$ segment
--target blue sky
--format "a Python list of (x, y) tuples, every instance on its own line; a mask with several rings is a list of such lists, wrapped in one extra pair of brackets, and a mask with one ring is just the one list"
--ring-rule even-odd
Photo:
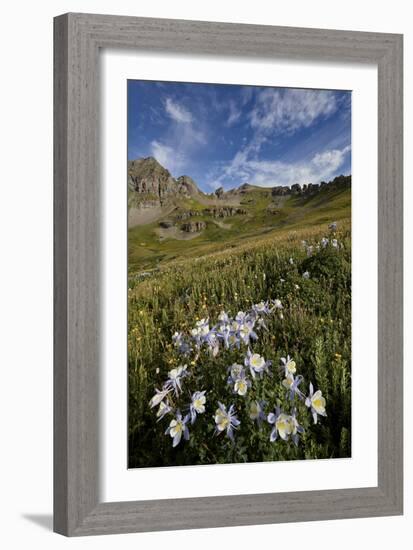
[(128, 160), (152, 155), (175, 176), (190, 175), (204, 192), (210, 192), (221, 186), (226, 190), (247, 183), (268, 186), (327, 181), (338, 175), (351, 173), (351, 91), (338, 91), (227, 85), (157, 82), (128, 80)]

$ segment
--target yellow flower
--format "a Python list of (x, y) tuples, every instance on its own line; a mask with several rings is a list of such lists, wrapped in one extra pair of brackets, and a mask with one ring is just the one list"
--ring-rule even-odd
[(291, 417), (285, 414), (286, 413), (281, 413), (278, 417), (275, 424), (278, 432), (281, 438), (284, 440), (288, 439), (288, 436), (293, 432), (294, 426)]
[(215, 415), (215, 422), (219, 431), (224, 431), (227, 427), (229, 423), (229, 419), (227, 415), (220, 409), (217, 409)]
[(296, 371), (296, 365), (295, 361), (291, 360), (287, 362), (286, 367), (286, 368), (290, 374), (294, 374)]
[(258, 370), (262, 368), (265, 362), (264, 358), (258, 354), (255, 353), (251, 355), (250, 361), (250, 365), (256, 370)]
[(296, 364), (294, 360), (293, 360), (288, 354), (287, 357), (283, 357), (281, 358), (281, 362), (285, 370), (285, 375), (291, 374), (295, 374), (296, 370)]
[(311, 404), (316, 413), (324, 416), (325, 412), (326, 399), (322, 396), (322, 392), (318, 389), (313, 395), (311, 399)]
[(183, 429), (183, 425), (182, 421), (176, 420), (175, 419), (170, 422), (170, 431), (171, 437), (173, 437), (178, 434), (182, 433)]
[(290, 389), (294, 381), (294, 378), (292, 373), (288, 373), (286, 376), (286, 378), (282, 381), (282, 385), (287, 389)]
[(235, 392), (239, 395), (242, 396), (243, 396), (247, 393), (248, 387), (247, 381), (245, 379), (241, 378), (237, 380), (236, 381), (234, 387)]

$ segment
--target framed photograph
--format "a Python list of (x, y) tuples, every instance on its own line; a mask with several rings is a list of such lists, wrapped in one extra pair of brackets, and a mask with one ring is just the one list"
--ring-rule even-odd
[(271, 523), (403, 514), (402, 379), (402, 39), (401, 35), (80, 14), (67, 14), (55, 18), (55, 238), (54, 531), (69, 536)]

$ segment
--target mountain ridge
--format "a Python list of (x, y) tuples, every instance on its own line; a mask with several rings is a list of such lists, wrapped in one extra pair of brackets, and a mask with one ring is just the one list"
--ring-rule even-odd
[(128, 190), (138, 195), (131, 195), (133, 206), (151, 207), (151, 203), (162, 206), (170, 200), (177, 198), (217, 198), (222, 202), (235, 196), (258, 192), (264, 193), (274, 196), (299, 195), (307, 195), (316, 193), (327, 186), (351, 186), (351, 175), (339, 175), (329, 182), (299, 184), (301, 183), (296, 183), (290, 186), (283, 186), (277, 185), (265, 187), (245, 182), (236, 187), (226, 191), (221, 187), (217, 189), (215, 193), (207, 194), (201, 191), (195, 181), (188, 175), (182, 175), (177, 178), (173, 177), (167, 168), (161, 165), (155, 157), (150, 156), (128, 161)]

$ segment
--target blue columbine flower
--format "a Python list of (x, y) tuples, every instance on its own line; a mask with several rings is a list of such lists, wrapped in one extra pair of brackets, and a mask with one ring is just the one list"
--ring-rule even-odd
[(253, 401), (250, 403), (249, 412), (249, 417), (252, 421), (256, 421), (259, 427), (261, 427), (262, 422), (266, 419), (266, 416), (264, 410), (266, 403), (265, 401), (261, 400), (255, 400), (257, 401)]
[(228, 367), (228, 371), (230, 375), (228, 379), (228, 383), (232, 383), (243, 375), (245, 374), (244, 367), (239, 364), (235, 363)]
[(238, 332), (239, 331), (240, 323), (235, 319), (231, 319), (229, 325), (229, 327), (230, 331), (234, 332)]
[(291, 438), (296, 446), (298, 446), (299, 441), (300, 437), (300, 434), (304, 433), (304, 428), (299, 424), (297, 419), (296, 416), (296, 410), (294, 407), (292, 414), (290, 418), (291, 418), (292, 427), (293, 427), (291, 434)]
[(275, 309), (276, 309), (280, 310), (284, 308), (283, 307), (282, 302), (278, 299), (273, 299), (275, 300), (271, 300), (271, 302), (272, 306), (273, 306), (271, 311)]
[(248, 347), (247, 353), (244, 359), (245, 366), (249, 368), (252, 376), (254, 379), (258, 376), (262, 379), (264, 372), (269, 373), (269, 366), (273, 363), (270, 361), (266, 361), (261, 355), (251, 352)]
[(178, 351), (180, 353), (184, 355), (190, 354), (191, 348), (188, 342), (184, 339), (183, 335), (179, 332), (175, 332), (172, 337), (172, 339), (174, 346)]
[(270, 413), (267, 418), (268, 423), (274, 426), (270, 435), (270, 441), (275, 442), (279, 434), (280, 438), (286, 441), (292, 433), (294, 428), (293, 423), (292, 417), (282, 412), (278, 406), (277, 406), (274, 413)]
[(236, 316), (235, 319), (235, 321), (239, 324), (241, 324), (247, 321), (248, 321), (249, 317), (248, 313), (241, 311), (239, 311)]
[(181, 342), (183, 337), (182, 333), (179, 332), (175, 332), (172, 336), (172, 340), (174, 345), (178, 348)]
[(190, 333), (192, 338), (193, 338), (196, 348), (198, 348), (199, 349), (201, 347), (202, 341), (201, 333), (199, 329), (199, 328), (196, 327), (192, 329), (191, 328)]
[(196, 322), (196, 327), (200, 333), (201, 337), (206, 337), (210, 331), (209, 326), (209, 320), (208, 318), (204, 318)]
[(178, 410), (175, 418), (170, 422), (169, 426), (165, 432), (166, 435), (170, 435), (173, 439), (172, 446), (175, 447), (180, 443), (183, 434), (185, 440), (189, 440), (189, 431), (187, 425), (186, 425), (190, 417), (187, 414), (183, 419), (179, 410)]
[(305, 401), (305, 405), (310, 408), (313, 416), (314, 424), (317, 424), (318, 419), (318, 415), (327, 416), (325, 407), (326, 405), (326, 399), (322, 396), (322, 392), (318, 389), (315, 393), (312, 383), (310, 381), (309, 390), (309, 395)]
[(235, 393), (241, 396), (245, 396), (247, 392), (251, 385), (250, 381), (246, 376), (244, 371), (242, 371), (239, 376), (239, 377), (235, 379), (233, 388), (234, 392)]
[(281, 357), (280, 362), (281, 360), (282, 367), (281, 367), (286, 377), (289, 374), (295, 374), (296, 372), (296, 364), (294, 360), (288, 355), (286, 356), (288, 357)]
[(268, 301), (265, 302), (263, 301), (260, 302), (252, 306), (252, 311), (257, 315), (267, 315), (271, 312)]
[(205, 343), (210, 353), (215, 357), (219, 352), (219, 341), (218, 339), (219, 335), (215, 326), (203, 334), (199, 333), (199, 343)]
[(221, 311), (221, 312), (218, 317), (218, 319), (219, 323), (224, 324), (228, 324), (230, 321), (230, 319), (228, 315), (225, 311)]
[(287, 373), (285, 378), (282, 382), (282, 384), (287, 390), (287, 397), (291, 400), (293, 400), (296, 394), (300, 399), (304, 399), (304, 395), (298, 387), (303, 380), (303, 376), (299, 374), (296, 378), (292, 373)]
[(234, 405), (231, 405), (227, 412), (226, 406), (218, 401), (218, 408), (215, 413), (214, 420), (216, 425), (215, 432), (217, 434), (221, 433), (225, 430), (227, 435), (231, 440), (234, 440), (233, 430), (238, 428), (240, 422), (236, 417)]
[(164, 388), (169, 390), (173, 389), (176, 395), (178, 395), (182, 388), (181, 385), (183, 378), (189, 375), (187, 369), (187, 365), (182, 365), (175, 368), (168, 372), (168, 379), (165, 384)]
[(195, 421), (198, 414), (204, 414), (205, 410), (206, 397), (205, 396), (206, 390), (202, 391), (197, 391), (192, 394), (191, 402), (190, 407), (190, 412), (191, 422), (193, 425)]
[[(237, 334), (237, 331), (231, 330), (231, 325), (226, 325), (221, 331), (217, 333), (217, 336), (223, 340), (224, 346), (227, 349), (231, 349), (235, 347), (240, 348), (240, 340)], [(237, 330), (239, 326), (237, 322)]]
[(190, 332), (191, 335), (196, 344), (197, 348), (200, 348), (202, 343), (207, 342), (208, 344), (208, 338), (210, 334), (209, 322), (209, 318), (204, 318), (196, 322), (195, 326)]
[(150, 407), (152, 408), (160, 404), (165, 398), (172, 388), (168, 387), (165, 386), (162, 390), (155, 389), (156, 394), (152, 397), (149, 403)]
[(277, 439), (278, 434), (276, 426), (276, 422), (279, 417), (281, 414), (281, 410), (279, 406), (277, 405), (274, 410), (274, 412), (270, 412), (267, 417), (267, 421), (269, 424), (274, 426), (271, 432), (270, 437), (270, 441), (273, 442)]
[(239, 337), (242, 341), (244, 344), (249, 345), (251, 338), (252, 340), (256, 340), (259, 338), (254, 330), (254, 321), (250, 320), (249, 321), (245, 321), (240, 325), (239, 332)]
[(157, 415), (157, 421), (158, 421), (162, 420), (165, 416), (171, 412), (172, 412), (172, 410), (171, 406), (167, 403), (163, 401), (160, 402), (159, 407), (156, 417)]

